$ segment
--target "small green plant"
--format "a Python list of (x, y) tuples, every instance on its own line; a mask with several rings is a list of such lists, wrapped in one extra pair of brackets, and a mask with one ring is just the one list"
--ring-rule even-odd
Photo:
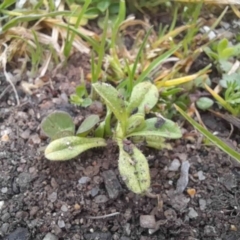
[[(98, 26), (102, 28), (104, 28), (104, 17), (103, 17), (108, 11), (109, 15), (109, 19), (112, 23), (113, 22), (115, 21), (119, 12), (119, 1), (117, 0), (91, 0), (89, 6), (84, 13), (80, 23), (81, 25), (85, 25), (87, 24), (89, 20), (97, 19), (98, 17)], [(74, 13), (68, 20), (70, 24), (75, 24), (77, 20), (78, 16), (82, 11), (84, 5), (85, 5), (86, 1), (84, 0), (77, 0), (71, 1), (73, 0), (67, 0), (67, 3), (69, 7)]]
[(75, 105), (83, 107), (87, 107), (91, 105), (92, 104), (92, 100), (88, 95), (86, 88), (84, 84), (80, 84), (82, 85), (77, 86), (74, 94), (71, 94), (70, 98), (70, 102)]
[(204, 50), (205, 52), (211, 60), (212, 59), (217, 65), (219, 72), (225, 72), (225, 73), (229, 71), (233, 65), (233, 62), (231, 61), (233, 57), (239, 56), (240, 52), (240, 44), (235, 45), (231, 45), (227, 39), (225, 38), (218, 42), (214, 42), (211, 46), (212, 47), (205, 47)]
[(235, 111), (235, 115), (239, 116), (240, 114), (240, 106), (239, 108), (240, 100), (240, 72), (236, 72), (229, 75), (227, 74), (223, 74), (223, 77), (221, 81), (220, 79), (220, 84), (222, 88), (223, 86), (224, 91), (223, 95), (225, 102), (231, 106)]
[(48, 137), (52, 140), (45, 150), (46, 159), (62, 161), (71, 159), (77, 156), (84, 151), (96, 147), (106, 146), (107, 144), (104, 138), (111, 137), (117, 144), (119, 148), (119, 156), (118, 165), (120, 174), (129, 189), (135, 193), (139, 194), (143, 194), (147, 192), (150, 186), (150, 176), (148, 163), (146, 158), (137, 146), (137, 142), (156, 149), (161, 149), (168, 146), (163, 139), (168, 138), (174, 139), (182, 137), (180, 129), (175, 123), (156, 114), (156, 117), (148, 118), (146, 116), (156, 104), (158, 102), (159, 94), (157, 87), (149, 82), (142, 82), (134, 86), (130, 99), (126, 101), (119, 91), (109, 84), (97, 82), (92, 85), (94, 90), (101, 98), (106, 105), (107, 109), (107, 113), (105, 118), (102, 122), (97, 115), (90, 115), (80, 126), (75, 135), (75, 127), (71, 118), (67, 113), (61, 112), (56, 112), (51, 114), (44, 119), (41, 124), (42, 129)]

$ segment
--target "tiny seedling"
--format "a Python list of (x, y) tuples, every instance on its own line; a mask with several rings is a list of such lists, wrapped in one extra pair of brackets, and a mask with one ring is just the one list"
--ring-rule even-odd
[(88, 95), (86, 88), (87, 87), (83, 84), (82, 84), (78, 86), (77, 85), (75, 92), (75, 93), (70, 95), (70, 102), (75, 105), (83, 107), (87, 107), (91, 105), (92, 104), (92, 100)]
[(235, 45), (231, 45), (227, 39), (225, 38), (223, 39), (217, 43), (213, 43), (211, 47), (205, 47), (204, 50), (208, 57), (214, 61), (217, 65), (219, 72), (228, 72), (231, 68), (233, 64), (231, 61), (232, 58), (240, 55), (240, 44)]
[[(146, 114), (151, 111), (158, 101), (159, 97), (159, 93), (157, 87), (149, 82), (142, 82), (134, 86), (131, 96), (127, 103), (124, 98), (114, 87), (108, 84), (97, 82), (92, 85), (94, 90), (101, 98), (106, 105), (107, 109), (107, 113), (105, 118), (101, 123), (98, 115), (89, 115), (81, 125), (75, 135), (75, 127), (71, 118), (66, 112), (55, 112), (43, 119), (41, 126), (44, 133), (52, 140), (45, 150), (45, 155), (48, 160), (68, 160), (74, 158), (84, 151), (96, 147), (101, 147), (107, 145), (104, 138), (111, 137), (117, 144), (119, 148), (119, 155), (118, 166), (121, 177), (129, 189), (135, 193), (140, 194), (146, 194), (150, 186), (150, 176), (148, 163), (146, 158), (137, 146), (137, 142), (156, 149), (161, 149), (169, 146), (164, 142), (164, 138), (178, 139), (182, 136), (180, 129), (173, 121), (164, 118), (159, 114), (154, 114), (157, 116), (146, 119)], [(88, 137), (90, 135), (95, 137)], [(113, 119), (112, 114), (115, 118)]]

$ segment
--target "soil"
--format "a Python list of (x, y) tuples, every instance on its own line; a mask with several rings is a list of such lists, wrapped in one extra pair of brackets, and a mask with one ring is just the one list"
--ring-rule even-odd
[[(74, 87), (79, 83), (79, 67), (83, 68), (85, 76), (89, 71), (89, 60), (77, 53), (69, 62), (66, 69), (56, 73), (50, 84), (35, 90), (32, 95), (24, 94), (20, 86), (16, 87), (20, 95), (20, 106), (15, 106), (14, 94), (10, 87), (1, 98), (0, 109), (0, 225), (0, 239), (11, 240), (48, 240), (53, 239), (72, 240), (89, 239), (110, 240), (128, 240), (132, 239), (149, 240), (159, 240), (163, 239), (174, 240), (235, 240), (240, 239), (240, 176), (239, 165), (235, 164), (234, 160), (216, 148), (198, 144), (198, 140), (184, 138), (171, 143), (174, 150), (157, 151), (145, 148), (141, 148), (149, 161), (152, 183), (152, 193), (157, 194), (159, 198), (153, 198), (135, 195), (127, 189), (119, 174), (117, 167), (118, 153), (116, 146), (110, 142), (107, 148), (88, 151), (72, 161), (58, 162), (51, 162), (44, 158), (43, 147), (47, 145), (48, 139), (42, 134), (39, 125), (43, 117), (48, 113), (56, 109), (64, 110), (70, 113), (77, 124), (94, 109), (82, 109), (69, 104), (68, 97), (74, 91)], [(222, 137), (226, 138), (228, 131), (224, 122), (206, 113), (202, 119), (210, 129), (224, 133)], [(181, 174), (181, 168), (188, 160), (190, 167), (185, 176)], [(6, 81), (1, 81), (1, 92), (8, 87)], [(193, 129), (186, 127), (185, 131), (189, 133)]]

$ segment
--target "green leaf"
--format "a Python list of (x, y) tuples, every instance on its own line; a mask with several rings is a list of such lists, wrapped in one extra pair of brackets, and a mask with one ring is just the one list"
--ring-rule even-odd
[(88, 8), (85, 13), (84, 16), (85, 18), (90, 19), (94, 19), (98, 17), (100, 12), (99, 13), (99, 9), (95, 7), (91, 7), (93, 8)]
[(240, 85), (240, 74), (235, 72), (236, 73), (229, 74), (231, 75), (225, 74), (222, 75), (223, 79), (219, 82), (222, 87), (225, 88), (229, 88), (230, 84), (232, 84), (236, 83), (236, 86), (239, 87)]
[(159, 127), (158, 128), (159, 121), (160, 119), (156, 117), (148, 119), (145, 121), (146, 125), (142, 130), (138, 132), (134, 132), (128, 135), (127, 137), (136, 136), (149, 137), (149, 136), (153, 137), (154, 136), (163, 137), (171, 139), (177, 139), (182, 137), (182, 134), (180, 129), (178, 125), (172, 121), (168, 119), (164, 119), (165, 122)]
[(129, 102), (127, 109), (128, 114), (129, 114), (137, 108), (139, 113), (145, 114), (146, 110), (146, 108), (150, 110), (151, 109), (155, 106), (158, 100), (159, 96), (158, 90), (156, 86), (149, 82), (142, 82), (134, 86)]
[(90, 98), (86, 98), (84, 99), (83, 100), (81, 106), (86, 108), (87, 107), (91, 105), (92, 103), (92, 99)]
[(209, 47), (205, 47), (204, 50), (204, 51), (210, 59), (217, 60), (219, 60), (220, 57), (218, 56), (220, 55), (212, 51)]
[(90, 115), (86, 118), (85, 119), (79, 127), (77, 132), (77, 136), (84, 137), (88, 134), (90, 130), (92, 130), (96, 125), (97, 124), (99, 123), (100, 119), (98, 115), (93, 115), (95, 114), (91, 115)]
[(74, 135), (75, 130), (75, 126), (71, 117), (68, 113), (61, 111), (56, 111), (50, 114), (42, 120), (41, 124), (41, 128), (44, 133), (49, 137), (51, 138), (55, 138), (56, 135), (62, 132), (68, 132), (69, 134)]
[(127, 127), (126, 134), (128, 135), (132, 133), (133, 132), (142, 130), (145, 127), (146, 123), (145, 125), (145, 120), (144, 115), (140, 113), (137, 113), (129, 117), (129, 119), (127, 121)]
[(102, 13), (106, 11), (108, 8), (110, 4), (110, 1), (104, 0), (102, 0), (98, 2), (97, 7)]
[(137, 83), (143, 82), (150, 74), (155, 68), (159, 67), (160, 64), (167, 59), (174, 53), (178, 50), (180, 46), (175, 46), (177, 47), (172, 47), (171, 49), (166, 52), (162, 54), (151, 62), (151, 63), (146, 70), (143, 71), (140, 75), (137, 80)]
[(229, 72), (233, 65), (234, 64), (229, 61), (222, 59), (219, 60), (220, 68), (223, 72)]
[(217, 51), (220, 56), (222, 52), (227, 48), (228, 48), (228, 40), (226, 38), (222, 39), (218, 44), (217, 47)]
[(118, 14), (120, 9), (119, 3), (111, 3), (111, 5), (109, 7), (109, 11), (110, 15)]
[(142, 143), (148, 146), (149, 147), (159, 150), (160, 150), (167, 147), (169, 150), (169, 146), (165, 143), (165, 139), (163, 137), (159, 136), (145, 136), (147, 137), (139, 136), (135, 136), (130, 139), (135, 143)]
[(126, 152), (124, 149), (124, 145), (122, 142), (118, 142), (120, 152), (118, 164), (119, 171), (122, 178), (125, 183), (130, 190), (137, 194), (142, 194), (148, 190), (150, 186), (150, 173), (148, 164), (147, 160), (140, 150), (134, 145), (132, 143), (129, 147), (131, 148), (131, 153)]
[(108, 107), (114, 114), (120, 123), (122, 128), (125, 129), (125, 125), (127, 121), (127, 115), (125, 107), (125, 103), (124, 100), (121, 95), (115, 88), (108, 84), (104, 83), (96, 82), (98, 83), (94, 83), (93, 86), (94, 89), (104, 101), (105, 103)]
[(215, 102), (211, 99), (207, 97), (202, 97), (198, 99), (196, 103), (197, 107), (202, 110), (206, 110), (210, 108), (214, 103)]
[(6, 9), (15, 3), (16, 3), (16, 0), (4, 0), (2, 4), (0, 5), (0, 9), (5, 9), (6, 7)]
[(233, 48), (235, 47), (230, 47), (228, 48), (223, 50), (220, 55), (220, 59), (222, 60), (226, 60), (234, 56), (235, 49)]
[(83, 152), (87, 150), (92, 148), (106, 146), (106, 143), (104, 139), (100, 138), (85, 138), (74, 136), (69, 136), (71, 137), (67, 137), (55, 140), (50, 143), (45, 150), (45, 157), (50, 160), (55, 161), (62, 161), (69, 160), (77, 156)]
[(86, 94), (86, 89), (85, 85), (80, 85), (76, 87), (76, 91), (75, 89), (77, 95), (81, 98)]
[(190, 117), (180, 108), (176, 105), (175, 106), (175, 107), (180, 113), (189, 123), (193, 125), (194, 129), (195, 128), (208, 139), (219, 148), (230, 156), (234, 158), (238, 161), (240, 162), (240, 153), (236, 151), (230, 147), (222, 141), (217, 137), (210, 132), (195, 121)]
[(105, 130), (104, 132), (105, 128), (105, 122), (101, 122), (95, 131), (94, 134), (95, 137), (99, 137), (103, 138), (104, 136), (104, 134)]

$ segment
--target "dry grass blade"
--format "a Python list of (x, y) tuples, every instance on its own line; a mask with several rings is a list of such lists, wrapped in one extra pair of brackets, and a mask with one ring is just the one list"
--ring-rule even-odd
[(5, 48), (3, 52), (0, 57), (0, 64), (3, 69), (4, 74), (6, 79), (9, 83), (13, 89), (16, 99), (17, 103), (17, 105), (20, 105), (20, 102), (18, 94), (16, 89), (12, 80), (12, 75), (6, 71), (7, 57), (7, 52), (8, 46), (6, 44), (2, 44)]

